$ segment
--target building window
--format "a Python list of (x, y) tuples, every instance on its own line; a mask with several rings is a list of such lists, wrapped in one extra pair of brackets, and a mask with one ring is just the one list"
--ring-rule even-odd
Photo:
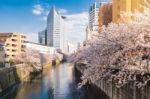
[(25, 43), (25, 41), (23, 40), (21, 40), (21, 43)]
[(0, 51), (3, 51), (4, 50), (3, 47), (0, 47)]
[(12, 57), (15, 57), (15, 55), (12, 55)]
[(17, 35), (13, 35), (13, 37), (17, 37)]
[(26, 38), (26, 36), (21, 35), (21, 38)]
[(21, 49), (21, 52), (25, 52), (25, 50), (23, 49)]
[(13, 49), (12, 52), (16, 52), (17, 51)]
[(18, 46), (16, 44), (12, 44), (13, 48), (14, 47)]
[(17, 40), (16, 39), (12, 39), (12, 41), (16, 42)]
[(6, 54), (5, 53), (5, 57), (8, 58), (10, 56)]
[(10, 45), (8, 42), (6, 45), (6, 47)]
[(21, 45), (21, 48), (26, 48), (26, 46), (25, 45)]

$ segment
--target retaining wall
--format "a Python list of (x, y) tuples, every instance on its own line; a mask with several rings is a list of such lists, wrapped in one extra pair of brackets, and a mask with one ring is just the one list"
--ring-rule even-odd
[[(114, 82), (108, 82), (108, 79), (106, 78), (103, 79), (98, 81), (92, 84), (91, 87), (92, 85), (94, 89), (96, 86), (96, 93), (99, 94), (103, 95), (98, 98), (96, 96), (96, 99), (150, 99), (150, 82), (148, 82), (148, 84), (143, 88), (138, 88), (135, 83), (137, 82), (131, 82), (123, 86), (124, 87), (117, 88)], [(82, 74), (84, 70), (82, 66), (81, 67), (79, 66), (75, 66), (76, 70), (78, 70)], [(97, 89), (98, 87), (99, 91), (97, 93)]]
[(21, 81), (25, 81), (29, 77), (30, 73), (27, 69), (27, 66), (23, 65), (25, 66), (22, 65), (20, 66), (16, 66), (8, 68), (1, 68), (0, 71), (0, 93), (8, 88)]

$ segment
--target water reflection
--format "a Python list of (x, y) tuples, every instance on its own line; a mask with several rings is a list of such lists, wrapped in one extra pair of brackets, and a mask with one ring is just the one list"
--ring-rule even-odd
[(11, 90), (7, 95), (2, 98), (4, 99), (81, 99), (80, 96), (80, 92), (77, 88), (77, 83), (76, 85), (73, 71), (73, 66), (72, 66), (68, 64), (62, 64), (58, 66), (54, 66), (46, 72), (40, 75), (31, 81), (24, 83), (18, 85)]

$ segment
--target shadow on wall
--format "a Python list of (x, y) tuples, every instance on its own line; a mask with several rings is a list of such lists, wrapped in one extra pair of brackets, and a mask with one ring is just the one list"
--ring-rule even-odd
[(0, 68), (6, 67), (5, 66), (4, 62), (0, 62)]
[(2, 97), (4, 95), (8, 92), (8, 90), (12, 89), (12, 87), (21, 81), (18, 75), (16, 67), (11, 67), (13, 68), (5, 68), (0, 70), (0, 97)]
[[(0, 97), (5, 96), (7, 92), (8, 94), (11, 88), (11, 91), (13, 87), (14, 89), (14, 86), (21, 82), (31, 81), (29, 80), (34, 79), (34, 75), (36, 75), (42, 72), (40, 71), (42, 70), (38, 70), (35, 68), (30, 66), (26, 66), (21, 64), (21, 66), (17, 65), (19, 66), (16, 66), (8, 68), (1, 68), (0, 71)], [(32, 67), (32, 71), (33, 72), (29, 71), (29, 68), (31, 69)]]
[[(85, 95), (84, 93), (85, 96), (83, 96), (85, 99), (110, 99), (107, 95), (106, 93), (101, 90), (99, 90), (101, 89), (97, 87), (97, 86), (89, 84), (85, 84), (87, 85), (82, 86), (80, 90), (84, 90)], [(74, 67), (74, 72), (73, 72), (75, 75), (75, 79), (74, 79), (76, 83), (82, 82), (81, 81), (80, 76), (81, 78), (82, 74), (82, 73), (75, 68)], [(81, 99), (83, 99), (82, 96), (82, 93), (80, 93), (81, 95)]]

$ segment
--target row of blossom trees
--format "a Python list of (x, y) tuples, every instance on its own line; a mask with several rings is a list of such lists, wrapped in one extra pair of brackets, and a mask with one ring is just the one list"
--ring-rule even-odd
[(50, 55), (52, 54), (46, 53), (41, 53), (37, 50), (29, 48), (26, 48), (24, 52), (22, 52), (16, 57), (15, 62), (20, 64), (21, 63), (27, 64), (27, 65), (31, 67), (32, 68), (29, 68), (30, 71), (34, 71), (33, 69), (40, 70), (43, 68), (41, 67), (47, 64), (51, 64), (52, 60), (59, 60), (61, 61), (63, 57), (62, 54), (60, 54), (56, 52), (57, 53)]
[[(102, 32), (93, 34), (93, 39), (90, 40), (86, 42), (86, 46), (85, 46), (76, 53), (71, 55), (70, 58), (70, 62), (72, 62), (78, 65), (81, 64), (86, 64), (84, 72), (82, 78), (83, 82), (82, 80), (81, 86), (88, 82), (89, 83), (93, 83), (98, 80), (102, 79), (105, 77), (109, 78), (109, 82), (113, 80), (116, 84), (118, 87), (122, 86), (130, 81), (136, 81), (137, 86), (141, 87), (142, 86), (147, 84), (147, 83), (150, 79), (150, 14), (149, 5), (147, 5), (146, 13), (145, 14), (135, 13), (131, 14), (131, 16), (137, 19), (133, 22), (131, 23), (122, 23), (116, 24), (114, 23), (110, 23), (107, 27), (103, 26), (101, 31)], [(126, 13), (122, 13), (122, 19), (123, 17)], [(150, 4), (148, 1), (146, 4)]]

